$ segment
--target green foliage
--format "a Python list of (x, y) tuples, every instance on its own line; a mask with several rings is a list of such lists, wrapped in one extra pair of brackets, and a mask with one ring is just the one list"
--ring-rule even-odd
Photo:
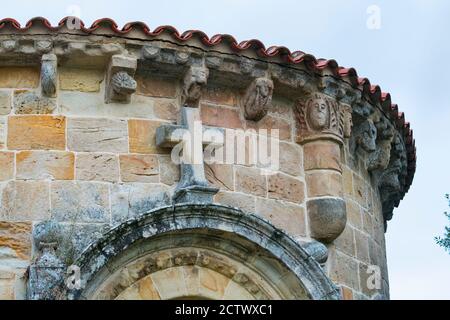
[[(445, 233), (443, 237), (435, 237), (436, 243), (442, 247), (448, 252), (450, 253), (450, 226), (446, 226), (445, 229)], [(444, 213), (450, 221), (450, 215), (448, 212), (444, 212)], [(446, 196), (447, 201), (448, 200), (450, 200), (450, 196), (448, 193)]]

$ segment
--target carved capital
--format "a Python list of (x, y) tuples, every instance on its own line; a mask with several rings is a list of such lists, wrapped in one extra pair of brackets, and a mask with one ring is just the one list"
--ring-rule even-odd
[(340, 104), (335, 100), (321, 93), (312, 93), (305, 98), (297, 101), (294, 110), (298, 124), (298, 135), (297, 139), (300, 144), (311, 140), (320, 139), (333, 139), (342, 144), (344, 136), (351, 132), (351, 118), (349, 115), (350, 109)]
[(269, 107), (272, 100), (273, 91), (274, 87), (273, 81), (267, 78), (256, 78), (247, 89), (242, 100), (242, 102), (245, 112), (245, 118), (248, 120), (258, 121), (264, 117), (267, 113)]
[(57, 89), (57, 56), (54, 54), (45, 54), (42, 56), (41, 73), (41, 79), (42, 95), (49, 97), (55, 97)]
[(116, 102), (129, 103), (130, 101), (131, 94), (135, 92), (137, 86), (136, 82), (133, 78), (137, 67), (137, 59), (121, 55), (114, 55), (111, 59), (110, 65), (109, 65), (106, 78), (106, 98), (105, 96), (106, 103)]
[(202, 95), (204, 87), (206, 87), (207, 81), (209, 74), (209, 70), (205, 67), (195, 66), (191, 66), (188, 70), (184, 78), (183, 86), (182, 99), (182, 105), (190, 107), (198, 107), (199, 101)]

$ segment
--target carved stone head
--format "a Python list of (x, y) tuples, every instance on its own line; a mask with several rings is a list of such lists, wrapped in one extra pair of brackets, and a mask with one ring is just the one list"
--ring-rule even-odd
[(364, 150), (368, 152), (372, 152), (376, 150), (377, 129), (376, 128), (372, 120), (368, 119), (360, 125), (357, 131), (357, 135), (356, 140), (357, 138), (357, 144)]
[(187, 104), (191, 107), (196, 107), (201, 96), (203, 87), (206, 86), (209, 73), (209, 69), (202, 67), (191, 67), (186, 76), (184, 81), (183, 96), (183, 103)]
[(257, 78), (249, 87), (245, 95), (244, 101), (245, 115), (246, 119), (251, 120), (257, 121), (264, 117), (267, 113), (268, 106), (271, 103), (274, 86), (273, 81), (267, 78)]
[(317, 131), (320, 131), (327, 128), (329, 123), (330, 113), (329, 107), (326, 100), (320, 95), (315, 95), (312, 99), (308, 100), (306, 108), (307, 108), (306, 112), (307, 122), (310, 128)]

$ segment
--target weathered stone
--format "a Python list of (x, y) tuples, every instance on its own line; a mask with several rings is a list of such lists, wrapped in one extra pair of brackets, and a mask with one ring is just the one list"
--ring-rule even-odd
[(206, 178), (208, 182), (217, 187), (222, 189), (229, 190), (234, 190), (234, 181), (233, 166), (225, 164), (211, 164), (209, 165), (205, 165), (205, 172)]
[(5, 147), (6, 141), (6, 133), (7, 129), (6, 124), (6, 117), (0, 117), (0, 149), (2, 149)]
[(170, 204), (170, 198), (168, 192), (168, 188), (158, 185), (135, 183), (129, 183), (125, 184), (114, 184), (111, 191), (111, 200), (112, 220), (114, 224), (120, 223), (156, 208)]
[(353, 300), (353, 293), (351, 289), (344, 286), (342, 286), (341, 289), (341, 296), (343, 300)]
[(216, 195), (214, 199), (216, 203), (227, 205), (238, 208), (246, 212), (253, 213), (255, 212), (255, 198), (256, 197), (240, 193), (234, 192), (219, 191)]
[[(41, 86), (43, 95), (49, 97), (55, 97), (57, 88), (57, 56), (54, 54), (45, 54), (42, 56), (41, 75)], [(43, 43), (42, 41), (37, 43)], [(50, 47), (51, 49), (51, 42)]]
[(0, 184), (0, 197), (1, 201), (0, 212), (0, 219), (10, 221), (35, 221), (48, 219), (50, 215), (49, 190), (48, 182), (40, 181), (11, 181), (4, 184)]
[(304, 208), (296, 205), (286, 204), (280, 201), (256, 198), (256, 213), (272, 222), (277, 227), (284, 230), (288, 233), (294, 236), (306, 236), (306, 224)]
[(354, 199), (362, 206), (365, 208), (369, 208), (368, 207), (370, 200), (369, 201), (370, 193), (369, 188), (366, 182), (359, 175), (353, 174)]
[(29, 116), (10, 116), (8, 119), (8, 140), (7, 144), (9, 149), (21, 150), (34, 149), (44, 149), (63, 150), (65, 149), (66, 139), (65, 135), (66, 121), (65, 117), (61, 116), (27, 115)]
[(35, 93), (31, 91), (24, 91), (18, 90), (14, 92), (14, 112), (17, 114), (51, 114), (56, 108), (56, 101), (48, 98), (39, 96)]
[(106, 103), (116, 102), (129, 103), (131, 99), (131, 94), (136, 91), (137, 84), (133, 77), (137, 67), (137, 60), (136, 58), (123, 55), (113, 55), (111, 58), (106, 77), (106, 95), (105, 99)]
[(174, 98), (177, 93), (177, 88), (176, 83), (167, 79), (161, 78), (157, 78), (149, 77), (144, 75), (138, 74), (135, 78), (137, 82), (137, 87), (136, 94), (141, 95), (154, 97), (167, 98)]
[(128, 155), (120, 155), (120, 168), (121, 180), (124, 182), (143, 182), (152, 183), (159, 182), (159, 167), (158, 156), (153, 155), (126, 154)]
[(9, 91), (0, 91), (0, 115), (6, 115), (10, 114), (11, 110), (11, 92)]
[(357, 230), (355, 230), (355, 238), (356, 252), (356, 256), (359, 260), (363, 262), (368, 263), (370, 262), (369, 251), (369, 247), (368, 243), (369, 239), (368, 236), (361, 232)]
[(204, 89), (206, 87), (207, 81), (209, 74), (209, 69), (205, 67), (201, 66), (190, 66), (187, 71), (183, 80), (182, 88), (181, 103), (184, 106), (197, 108)]
[(78, 153), (76, 160), (76, 179), (79, 180), (96, 181), (115, 182), (119, 182), (119, 161), (117, 155), (110, 154), (94, 153)]
[(373, 219), (372, 217), (367, 211), (363, 210), (362, 212), (363, 230), (364, 231), (368, 234), (372, 236), (374, 232), (373, 225)]
[(167, 185), (173, 185), (180, 180), (180, 167), (173, 162), (170, 156), (159, 155), (158, 157), (159, 161), (160, 169), (160, 179), (161, 183), (163, 183)]
[(345, 203), (342, 199), (330, 198), (321, 198), (307, 201), (307, 208), (311, 237), (322, 242), (330, 243), (339, 236), (345, 228), (346, 222), (346, 207)]
[(156, 129), (163, 124), (163, 122), (147, 120), (139, 120), (131, 119), (128, 121), (129, 143), (129, 147), (130, 153), (155, 154), (165, 154), (170, 153), (170, 149), (166, 149), (160, 148), (156, 146)]
[(234, 129), (243, 128), (238, 109), (234, 108), (214, 106), (213, 105), (201, 104), (201, 116), (202, 122), (206, 125), (217, 127), (228, 128)]
[(361, 210), (358, 204), (357, 205), (354, 201), (348, 200), (346, 201), (347, 215), (347, 222), (357, 229), (361, 230), (362, 228), (362, 221)]
[(280, 167), (280, 171), (281, 171), (294, 176), (298, 176), (302, 174), (303, 162), (303, 158), (300, 145), (283, 142), (280, 142), (279, 147), (280, 156), (279, 159)]
[(329, 276), (334, 282), (353, 288), (357, 291), (359, 291), (359, 282), (357, 277), (354, 276), (358, 274), (358, 265), (357, 261), (350, 257), (336, 250), (333, 250), (329, 259), (330, 262), (329, 267)]
[(11, 250), (13, 253), (12, 258), (24, 260), (30, 260), (31, 256), (31, 229), (32, 227), (31, 222), (12, 222), (0, 221), (0, 247), (2, 251), (7, 250)]
[(51, 184), (52, 217), (58, 221), (65, 222), (110, 222), (109, 201), (109, 193), (108, 186), (104, 184), (92, 182), (80, 182), (58, 181)]
[(343, 187), (343, 191), (346, 196), (352, 196), (353, 192), (353, 180), (352, 176), (353, 176), (352, 172), (349, 168), (345, 167), (344, 166), (342, 173)]
[(68, 68), (62, 68), (59, 70), (60, 88), (62, 90), (76, 91), (87, 92), (98, 92), (100, 89), (100, 85), (104, 78), (104, 73), (102, 70), (90, 69)]
[(342, 178), (341, 174), (336, 172), (326, 170), (328, 171), (319, 171), (307, 172), (306, 177), (307, 191), (308, 197), (333, 196), (342, 196)]
[(302, 181), (280, 173), (275, 174), (268, 176), (268, 194), (269, 198), (284, 200), (300, 204), (304, 201), (305, 193), (304, 183)]
[(258, 121), (262, 119), (267, 113), (269, 107), (271, 103), (274, 85), (272, 80), (267, 78), (262, 77), (254, 80), (251, 84), (247, 89), (243, 98), (242, 103), (245, 113), (245, 118), (248, 120)]
[(220, 87), (214, 87), (208, 86), (202, 98), (203, 101), (208, 102), (212, 104), (219, 105), (231, 106), (233, 107), (237, 106), (237, 100), (236, 93), (232, 89)]
[(248, 193), (259, 196), (266, 197), (267, 194), (266, 177), (259, 169), (240, 167), (239, 166), (235, 168), (235, 175), (236, 191), (246, 193)]
[(355, 241), (354, 232), (358, 232), (352, 228), (348, 223), (345, 227), (343, 232), (334, 240), (334, 244), (338, 250), (342, 251), (350, 256), (355, 257)]
[(155, 116), (160, 119), (167, 120), (171, 120), (173, 121), (177, 120), (177, 117), (179, 113), (179, 109), (173, 99), (154, 99), (153, 110)]
[(14, 153), (12, 152), (0, 152), (0, 181), (8, 180), (13, 179), (14, 175)]
[(272, 130), (278, 130), (278, 138), (281, 140), (291, 140), (292, 134), (292, 129), (290, 124), (287, 120), (271, 115), (266, 115), (263, 119), (256, 123), (252, 121), (246, 121), (247, 128), (252, 128), (256, 130), (261, 134), (261, 130), (267, 130), (267, 134), (274, 137), (275, 131)]
[(333, 142), (321, 141), (312, 142), (305, 144), (303, 148), (304, 156), (304, 170), (323, 169), (333, 169), (341, 172), (341, 163), (340, 150), (339, 145)]
[(74, 154), (70, 152), (60, 152), (38, 151), (22, 151), (17, 153), (16, 160), (16, 178), (26, 180), (42, 180), (46, 179), (59, 180), (74, 180)]
[(31, 67), (0, 67), (0, 88), (35, 88), (39, 85), (40, 73), (39, 68)]
[(127, 122), (124, 120), (119, 120), (102, 118), (69, 118), (68, 121), (67, 138), (69, 150), (83, 152), (111, 152), (124, 153), (128, 152), (127, 129)]

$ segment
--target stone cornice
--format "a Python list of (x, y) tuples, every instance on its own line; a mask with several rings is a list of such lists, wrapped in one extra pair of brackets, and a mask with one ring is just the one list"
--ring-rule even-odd
[[(159, 27), (152, 31), (143, 23), (129, 23), (121, 31), (111, 19), (98, 20), (89, 28), (74, 18), (64, 18), (56, 28), (43, 18), (35, 18), (22, 27), (13, 19), (0, 20), (0, 65), (31, 65), (42, 66), (43, 94), (47, 96), (55, 96), (54, 87), (57, 70), (54, 64), (112, 70), (110, 82), (115, 85), (105, 99), (128, 101), (133, 88), (134, 67), (113, 67), (113, 57), (126, 57), (137, 62), (136, 73), (157, 73), (182, 81), (186, 79), (203, 83), (199, 77), (189, 77), (189, 71), (203, 69), (209, 83), (232, 87), (244, 93), (240, 104), (245, 111), (246, 118), (256, 121), (264, 117), (270, 105), (272, 95), (288, 97), (292, 102), (297, 115), (300, 141), (323, 135), (342, 143), (348, 138), (350, 153), (363, 159), (366, 168), (372, 175), (381, 192), (385, 220), (391, 219), (393, 208), (398, 205), (412, 182), (416, 165), (415, 144), (410, 126), (396, 105), (392, 104), (390, 94), (382, 92), (379, 86), (374, 86), (365, 78), (359, 78), (355, 70), (340, 67), (334, 60), (319, 60), (302, 52), (291, 52), (283, 47), (265, 48), (261, 42), (254, 40), (237, 43), (233, 37), (226, 35), (217, 35), (211, 38), (199, 31), (190, 31), (180, 34), (172, 27)], [(317, 100), (325, 101), (327, 118), (324, 124), (316, 122), (307, 115), (308, 105)], [(195, 93), (186, 93), (181, 99), (190, 99), (196, 104)], [(80, 23), (80, 28), (70, 28), (69, 22)]]

